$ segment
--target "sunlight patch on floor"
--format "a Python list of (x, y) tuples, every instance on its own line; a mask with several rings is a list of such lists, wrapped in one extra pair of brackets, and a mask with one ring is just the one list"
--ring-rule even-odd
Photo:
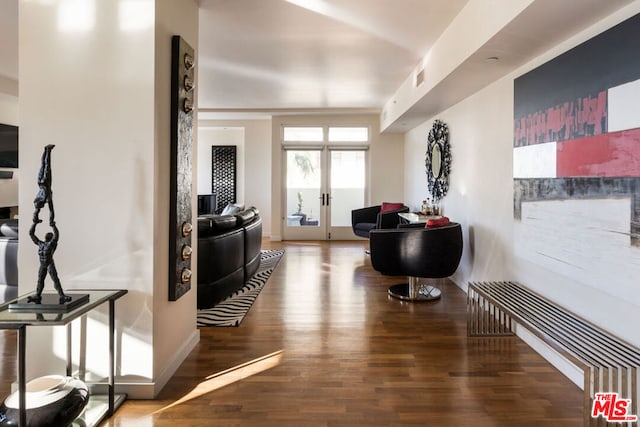
[(174, 402), (154, 412), (156, 414), (178, 405), (236, 382), (278, 366), (281, 362), (284, 353), (282, 349), (275, 352), (261, 357), (210, 376), (200, 383), (191, 391), (181, 398)]

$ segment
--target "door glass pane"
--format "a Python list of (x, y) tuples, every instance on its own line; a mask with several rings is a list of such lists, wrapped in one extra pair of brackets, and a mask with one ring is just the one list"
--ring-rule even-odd
[(310, 227), (314, 226), (318, 228), (321, 203), (321, 151), (309, 150), (288, 150), (287, 153), (287, 193), (286, 197), (287, 209), (287, 226), (294, 227), (303, 226)]
[(332, 227), (351, 227), (351, 210), (364, 207), (365, 183), (365, 151), (342, 151), (332, 150), (330, 159), (331, 171), (330, 181), (331, 183), (331, 198), (330, 213), (331, 211), (330, 223)]

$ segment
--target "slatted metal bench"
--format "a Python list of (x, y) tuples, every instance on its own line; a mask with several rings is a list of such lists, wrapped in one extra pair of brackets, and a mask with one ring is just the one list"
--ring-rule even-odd
[[(493, 336), (514, 335), (514, 322), (530, 331), (584, 371), (585, 414), (584, 426), (598, 426), (613, 425), (605, 420), (603, 416), (591, 417), (591, 409), (597, 393), (618, 393), (619, 399), (631, 399), (631, 406), (628, 413), (640, 416), (639, 396), (640, 392), (640, 350), (516, 282), (470, 282), (468, 287), (467, 322), (468, 336)], [(617, 425), (637, 426), (638, 422), (624, 421)]]

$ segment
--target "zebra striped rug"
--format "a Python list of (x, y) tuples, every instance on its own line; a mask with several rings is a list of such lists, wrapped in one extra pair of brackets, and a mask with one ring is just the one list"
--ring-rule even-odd
[(197, 327), (218, 326), (238, 326), (244, 318), (280, 260), (285, 250), (263, 250), (261, 253), (261, 260), (260, 265), (255, 275), (239, 290), (212, 308), (198, 310), (197, 315)]

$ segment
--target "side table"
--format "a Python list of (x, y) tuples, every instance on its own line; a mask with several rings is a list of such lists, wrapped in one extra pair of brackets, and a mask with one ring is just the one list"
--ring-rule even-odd
[(115, 358), (114, 354), (115, 344), (115, 301), (127, 293), (127, 290), (88, 290), (74, 289), (66, 292), (71, 293), (89, 294), (89, 301), (65, 312), (47, 313), (22, 310), (10, 310), (9, 305), (34, 293), (23, 295), (16, 299), (0, 305), (0, 329), (13, 329), (18, 331), (18, 381), (20, 416), (19, 425), (26, 426), (26, 334), (28, 326), (67, 326), (67, 376), (72, 376), (71, 333), (71, 322), (106, 302), (109, 304), (109, 366), (108, 391), (107, 395), (91, 394), (87, 405), (83, 414), (91, 414), (91, 419), (83, 418), (84, 426), (96, 426), (105, 418), (111, 416), (116, 409), (127, 399), (125, 394), (115, 395)]
[(439, 215), (426, 215), (419, 213), (398, 213), (398, 215), (405, 224), (425, 224), (430, 219), (437, 219), (442, 217)]

